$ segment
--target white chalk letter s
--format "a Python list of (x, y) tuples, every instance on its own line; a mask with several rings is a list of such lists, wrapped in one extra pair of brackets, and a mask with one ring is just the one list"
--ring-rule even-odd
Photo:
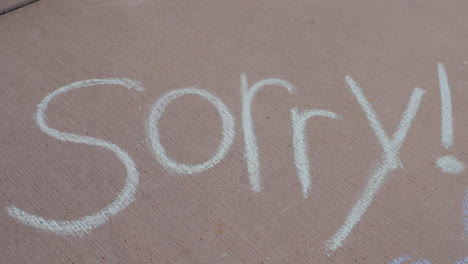
[(105, 223), (111, 217), (127, 207), (134, 199), (138, 184), (139, 176), (135, 163), (126, 151), (114, 144), (104, 140), (92, 137), (73, 134), (64, 132), (51, 128), (47, 125), (45, 112), (50, 101), (57, 96), (80, 88), (98, 85), (121, 85), (134, 90), (141, 91), (145, 90), (136, 82), (128, 79), (92, 79), (73, 83), (60, 88), (45, 97), (38, 106), (36, 113), (36, 120), (37, 124), (42, 131), (48, 135), (62, 141), (101, 147), (113, 152), (125, 166), (127, 171), (127, 176), (125, 186), (114, 201), (108, 206), (94, 214), (90, 215), (74, 220), (58, 220), (46, 219), (36, 215), (30, 214), (14, 206), (7, 207), (8, 214), (24, 224), (40, 229), (51, 231), (55, 233), (64, 235), (73, 234), (82, 234), (90, 231)]

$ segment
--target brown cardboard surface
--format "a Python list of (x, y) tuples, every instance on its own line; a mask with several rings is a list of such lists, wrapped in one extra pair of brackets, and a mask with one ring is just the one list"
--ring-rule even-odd
[[(80, 1), (43, 0), (0, 17), (0, 148), (0, 251), (1, 263), (371, 263), (461, 263), (468, 254), (468, 185), (467, 170), (457, 174), (443, 173), (435, 164), (439, 157), (451, 155), (468, 164), (468, 2), (464, 1), (165, 1), (86, 0)], [(212, 168), (193, 174), (171, 172), (156, 159), (147, 130), (153, 104), (166, 93), (189, 86), (204, 89), (221, 100), (235, 119), (234, 141), (223, 159)], [(89, 232), (80, 234), (63, 234), (34, 227), (11, 216), (7, 208), (15, 207), (48, 220), (75, 220), (102, 210), (118, 196), (126, 182), (127, 173), (124, 165), (112, 151), (101, 147), (61, 141), (44, 133), (37, 123), (36, 112), (42, 100), (57, 89), (79, 81), (106, 78), (127, 78), (139, 82), (144, 91), (127, 89), (121, 85), (96, 85), (64, 93), (52, 99), (45, 113), (48, 126), (57, 130), (105, 140), (123, 149), (135, 163), (139, 180), (133, 202)], [(159, 121), (160, 140), (169, 157), (180, 163), (201, 164), (216, 152), (223, 134), (220, 116), (215, 108), (201, 96), (188, 95), (176, 99), (168, 105)], [(366, 211), (338, 249), (330, 250), (327, 246), (361, 196), (384, 154), (381, 145), (363, 110), (345, 81), (348, 74), (358, 83), (390, 138), (396, 130), (415, 86), (426, 91), (399, 153), (401, 167), (388, 173)], [(257, 93), (252, 103), (252, 115), (258, 149), (262, 188), (259, 193), (252, 190), (245, 156), (242, 111), (241, 76), (244, 72), (249, 86), (268, 77), (284, 80), (297, 89), (291, 94), (281, 87), (268, 86)], [(308, 198), (303, 196), (294, 159), (293, 132), (290, 109), (325, 109), (343, 117), (337, 120), (314, 117), (307, 122), (306, 131), (312, 182)], [(453, 106), (453, 146), (446, 148), (441, 143), (441, 98), (437, 65), (445, 64)]]

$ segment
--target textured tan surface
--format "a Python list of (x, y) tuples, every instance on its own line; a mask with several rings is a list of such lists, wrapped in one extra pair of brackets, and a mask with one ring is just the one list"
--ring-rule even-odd
[[(449, 153), (468, 163), (468, 3), (464, 1), (205, 1), (155, 1), (93, 0), (73, 1), (45, 0), (0, 17), (0, 209), (0, 255), (2, 263), (370, 263), (385, 263), (406, 253), (414, 259), (425, 258), (436, 264), (452, 263), (468, 255), (463, 212), (463, 201), (468, 184), (467, 172), (457, 175), (445, 175), (433, 166), (436, 158)], [(152, 104), (166, 91), (190, 86), (206, 89), (222, 99), (236, 118), (236, 134), (233, 147), (221, 163), (209, 170), (195, 175), (170, 175), (155, 159), (146, 139), (145, 123)], [(50, 126), (60, 130), (106, 139), (125, 149), (137, 163), (140, 181), (135, 201), (106, 224), (83, 236), (60, 236), (23, 225), (9, 216), (3, 208), (14, 205), (26, 211), (52, 219), (72, 219), (93, 213), (109, 204), (120, 191), (125, 180), (125, 169), (112, 153), (95, 147), (57, 141), (43, 133), (36, 125), (33, 116), (42, 98), (63, 85), (91, 78), (128, 78), (140, 81), (146, 90), (137, 93), (117, 86), (85, 88), (54, 100), (47, 112)], [(427, 91), (401, 151), (402, 168), (389, 175), (361, 222), (354, 229), (342, 247), (329, 256), (324, 245), (338, 228), (361, 193), (382, 153), (381, 147), (364, 114), (343, 81), (350, 74), (362, 87), (389, 134), (394, 132), (413, 88), (420, 87)], [(161, 121), (162, 140), (169, 153), (180, 162), (197, 163), (211, 157), (221, 137), (220, 119), (212, 106), (196, 96), (187, 96), (169, 106)], [(247, 72), (250, 83), (272, 77), (286, 79), (299, 89), (292, 97), (283, 89), (275, 88), (260, 92), (254, 101), (253, 109), (264, 187), (261, 193), (252, 192), (248, 183), (241, 127), (240, 75)], [(301, 109), (322, 108), (341, 114), (344, 120), (315, 119), (308, 124), (309, 157), (313, 166), (313, 184), (310, 197), (303, 198), (293, 161), (291, 121), (288, 110), (293, 107)], [(436, 65), (439, 61), (445, 64), (452, 90), (455, 122), (455, 146), (447, 151), (440, 144), (440, 99)]]
[(14, 5), (22, 1), (10, 0), (1, 0), (0, 3), (0, 9), (2, 10), (9, 7)]

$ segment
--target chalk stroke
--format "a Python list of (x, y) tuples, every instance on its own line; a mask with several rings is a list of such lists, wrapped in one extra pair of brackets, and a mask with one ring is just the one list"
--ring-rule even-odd
[(399, 257), (394, 259), (394, 260), (388, 262), (385, 264), (399, 264), (403, 263), (407, 260), (410, 260), (411, 258), (410, 256), (406, 255)]
[(460, 161), (454, 157), (450, 155), (448, 156), (439, 157), (436, 162), (437, 167), (444, 173), (455, 174), (461, 173), (464, 169), (465, 167), (464, 163)]
[(412, 264), (431, 264), (431, 262), (425, 259), (420, 259), (420, 260), (410, 263)]
[[(454, 142), (453, 135), (453, 123), (452, 104), (450, 90), (446, 69), (442, 63), (438, 63), (438, 69), (439, 83), (441, 99), (441, 113), (442, 117), (441, 128), (441, 141), (443, 146), (448, 149), (453, 146)], [(453, 156), (450, 155), (448, 156), (439, 157), (436, 162), (437, 167), (444, 173), (456, 174), (461, 173), (464, 169), (464, 163), (460, 161)]]
[[(403, 255), (405, 256), (399, 257), (391, 261), (386, 263), (387, 264), (401, 264), (411, 259), (411, 257), (407, 255)], [(431, 262), (426, 259), (422, 258), (417, 261), (410, 263), (413, 264), (431, 264)], [(466, 257), (461, 260), (455, 262), (454, 264), (468, 264), (468, 258)]]
[(340, 118), (342, 117), (330, 111), (322, 110), (308, 110), (301, 112), (296, 108), (291, 109), (291, 114), (293, 130), (293, 143), (295, 164), (297, 169), (298, 175), (302, 188), (303, 196), (307, 198), (311, 187), (311, 183), (310, 166), (308, 157), (307, 152), (307, 138), (305, 132), (306, 124), (307, 120), (315, 116), (327, 117), (334, 119)]
[(448, 149), (453, 145), (453, 123), (452, 108), (452, 104), (449, 83), (448, 85), (448, 80), (446, 70), (442, 63), (438, 63), (438, 69), (439, 83), (441, 99), (442, 126), (441, 127), (441, 140), (444, 147)]
[(293, 94), (296, 89), (286, 81), (279, 79), (273, 79), (275, 78), (261, 80), (250, 87), (248, 87), (247, 76), (244, 72), (241, 76), (242, 113), (242, 120), (244, 139), (245, 147), (245, 151), (244, 155), (246, 160), (249, 176), (249, 180), (252, 190), (256, 192), (260, 192), (262, 188), (258, 150), (251, 110), (252, 102), (257, 92), (262, 88), (269, 85), (278, 86), (288, 89), (289, 94)]
[(455, 262), (454, 264), (468, 264), (468, 257), (464, 257), (463, 259)]
[(141, 91), (145, 90), (136, 82), (128, 79), (91, 79), (73, 83), (60, 88), (45, 97), (38, 106), (36, 113), (36, 123), (43, 132), (52, 137), (62, 141), (101, 147), (113, 152), (125, 166), (127, 171), (127, 176), (125, 184), (122, 190), (114, 201), (108, 206), (94, 214), (90, 215), (74, 220), (58, 220), (46, 219), (42, 217), (28, 213), (14, 206), (7, 207), (8, 214), (26, 225), (63, 235), (74, 234), (82, 234), (90, 231), (107, 222), (109, 218), (126, 208), (134, 199), (138, 184), (139, 176), (135, 163), (126, 151), (114, 144), (104, 140), (92, 137), (63, 132), (49, 127), (46, 122), (46, 117), (45, 112), (50, 101), (57, 96), (80, 88), (98, 85), (121, 85), (137, 91)]
[(385, 132), (381, 123), (371, 105), (365, 97), (357, 83), (349, 75), (345, 78), (347, 84), (356, 98), (362, 109), (366, 114), (367, 118), (383, 149), (384, 154), (376, 169), (374, 171), (361, 196), (348, 215), (344, 223), (328, 242), (326, 248), (332, 251), (342, 246), (345, 240), (352, 230), (355, 225), (359, 222), (369, 206), (371, 202), (383, 183), (387, 174), (392, 171), (397, 169), (402, 166), (399, 157), (399, 152), (411, 124), (417, 112), (425, 90), (418, 88), (414, 89), (406, 109), (402, 116), (397, 130), (393, 135), (391, 141)]
[[(170, 171), (181, 174), (181, 173), (190, 174), (199, 173), (213, 167), (221, 161), (229, 150), (233, 142), (235, 132), (234, 125), (235, 123), (234, 118), (222, 101), (212, 94), (205, 90), (195, 88), (184, 88), (171, 91), (160, 97), (152, 106), (150, 115), (148, 119), (148, 126), (147, 128), (148, 138), (156, 158), (163, 166)], [(182, 164), (175, 161), (168, 156), (165, 149), (160, 141), (159, 129), (158, 128), (159, 120), (168, 105), (177, 98), (186, 95), (198, 95), (208, 100), (216, 109), (219, 113), (222, 119), (223, 135), (222, 141), (215, 154), (207, 161), (201, 164), (193, 165)]]

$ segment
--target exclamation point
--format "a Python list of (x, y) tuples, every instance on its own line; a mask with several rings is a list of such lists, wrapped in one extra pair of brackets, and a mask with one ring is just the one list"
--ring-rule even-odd
[[(446, 69), (442, 63), (438, 63), (438, 71), (439, 81), (441, 100), (441, 113), (442, 117), (441, 130), (441, 143), (446, 149), (450, 149), (454, 145), (453, 132), (453, 123), (452, 106), (450, 89), (447, 76)], [(456, 174), (461, 173), (464, 169), (464, 163), (451, 155), (446, 155), (448, 156), (439, 157), (436, 162), (437, 167), (444, 173)]]

